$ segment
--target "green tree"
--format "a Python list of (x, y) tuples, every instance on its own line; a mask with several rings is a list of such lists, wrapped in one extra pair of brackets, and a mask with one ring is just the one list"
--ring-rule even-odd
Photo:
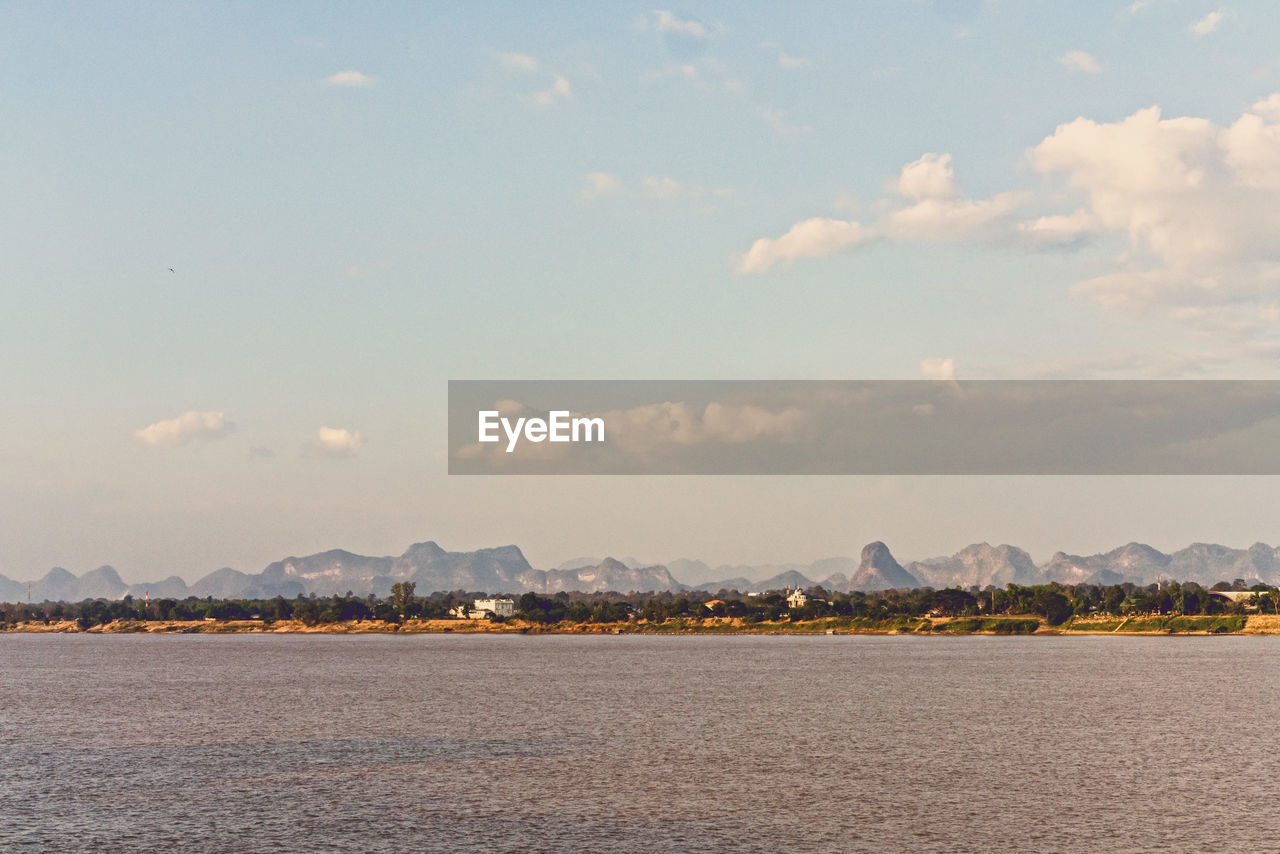
[(393, 607), (396, 613), (402, 616), (408, 614), (414, 601), (415, 582), (403, 581), (393, 584), (391, 590)]
[(1059, 591), (1046, 587), (1041, 587), (1037, 589), (1032, 601), (1034, 612), (1044, 616), (1050, 625), (1058, 625), (1066, 621), (1074, 613), (1070, 600)]

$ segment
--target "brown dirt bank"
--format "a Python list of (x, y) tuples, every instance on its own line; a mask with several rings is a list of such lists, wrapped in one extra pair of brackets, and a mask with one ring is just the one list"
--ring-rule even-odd
[[(255, 633), (260, 634), (417, 634), (421, 633), (550, 634), (867, 634), (911, 634), (916, 635), (999, 634), (990, 630), (973, 631), (948, 627), (948, 618), (922, 618), (884, 622), (874, 625), (841, 625), (839, 621), (826, 619), (806, 622), (765, 622), (749, 624), (733, 617), (696, 620), (672, 620), (659, 624), (637, 621), (617, 623), (562, 623), (546, 625), (514, 620), (496, 623), (485, 620), (407, 620), (400, 624), (377, 621), (353, 621), (309, 626), (297, 621), (263, 622), (259, 620), (223, 621), (118, 621), (82, 630), (91, 634)], [(1116, 618), (1109, 620), (1073, 620), (1061, 626), (1051, 627), (1039, 620), (1035, 635), (1125, 635), (1208, 634), (1212, 632), (1188, 626), (1175, 631), (1151, 628), (1149, 622)], [(9, 633), (81, 633), (75, 621), (23, 623), (0, 630)], [(1273, 615), (1249, 615), (1240, 631), (1231, 634), (1280, 635), (1280, 617)], [(1035, 617), (1010, 618), (1010, 622), (1025, 622)]]

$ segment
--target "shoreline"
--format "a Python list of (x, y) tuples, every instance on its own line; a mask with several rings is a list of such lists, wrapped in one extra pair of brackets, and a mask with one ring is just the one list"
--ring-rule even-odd
[[(1224, 617), (1073, 618), (1056, 627), (1035, 616), (982, 618), (909, 618), (872, 625), (841, 625), (839, 618), (800, 622), (773, 622), (745, 623), (738, 619), (670, 620), (659, 624), (636, 621), (609, 623), (570, 623), (542, 624), (513, 619), (499, 623), (481, 619), (406, 620), (401, 623), (367, 620), (308, 625), (298, 621), (235, 620), (163, 621), (116, 621), (81, 629), (75, 621), (28, 622), (0, 628), (0, 634), (253, 634), (298, 635), (518, 634), (543, 635), (864, 635), (932, 637), (970, 635), (1003, 636), (1198, 636), (1280, 635), (1280, 615), (1247, 615)], [(1124, 627), (1132, 621), (1135, 628)]]

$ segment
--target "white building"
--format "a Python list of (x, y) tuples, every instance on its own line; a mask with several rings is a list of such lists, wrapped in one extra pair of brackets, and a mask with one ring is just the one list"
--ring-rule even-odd
[(472, 612), (479, 612), (479, 616), (485, 617), (492, 616), (497, 616), (505, 618), (514, 616), (515, 610), (515, 600), (507, 599), (492, 598), (475, 600), (472, 607)]
[(798, 587), (787, 596), (788, 607), (792, 609), (802, 608), (810, 601), (810, 597), (799, 588)]

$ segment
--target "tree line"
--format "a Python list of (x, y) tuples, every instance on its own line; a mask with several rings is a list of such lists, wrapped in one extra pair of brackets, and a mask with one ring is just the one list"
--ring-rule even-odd
[[(1259, 584), (1247, 588), (1241, 580), (1206, 589), (1193, 582), (1140, 585), (1045, 584), (936, 589), (924, 588), (870, 592), (829, 592), (820, 587), (808, 588), (809, 602), (798, 608), (789, 607), (786, 595), (779, 590), (753, 596), (726, 589), (714, 594), (698, 591), (619, 594), (567, 592), (513, 595), (516, 619), (543, 625), (563, 623), (614, 623), (638, 620), (659, 624), (669, 620), (700, 620), (712, 617), (737, 618), (748, 624), (786, 620), (795, 622), (837, 617), (877, 620), (930, 617), (1036, 616), (1055, 626), (1076, 615), (1210, 615), (1243, 613), (1247, 607), (1266, 613), (1280, 613), (1280, 589)], [(31, 622), (75, 621), (81, 630), (117, 621), (297, 621), (307, 626), (347, 622), (380, 621), (397, 624), (409, 619), (447, 619), (455, 608), (489, 596), (482, 592), (455, 591), (416, 595), (414, 582), (399, 582), (386, 597), (347, 595), (222, 599), (203, 597), (105, 600), (0, 604), (0, 628)], [(1226, 590), (1248, 590), (1245, 601), (1233, 601), (1217, 593)]]

